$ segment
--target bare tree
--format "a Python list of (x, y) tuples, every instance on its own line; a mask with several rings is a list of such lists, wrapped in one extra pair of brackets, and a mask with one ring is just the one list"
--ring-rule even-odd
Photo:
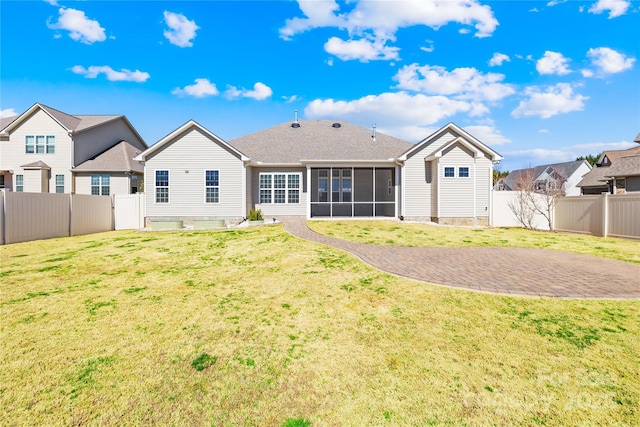
[[(551, 169), (547, 169), (543, 173), (536, 176), (535, 169), (531, 168), (520, 171), (515, 180), (517, 194), (516, 199), (509, 203), (509, 207), (523, 227), (528, 228), (534, 228), (534, 220), (536, 214), (541, 215), (548, 223), (549, 230), (553, 231), (553, 216), (555, 207), (558, 199), (565, 196), (565, 187), (566, 179)], [(544, 179), (540, 179), (543, 174)]]

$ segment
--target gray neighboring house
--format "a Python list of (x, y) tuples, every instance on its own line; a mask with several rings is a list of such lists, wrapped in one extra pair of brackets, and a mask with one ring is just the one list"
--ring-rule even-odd
[(640, 192), (640, 154), (636, 155), (617, 158), (615, 163), (610, 166), (606, 172), (606, 177), (612, 180), (612, 194), (632, 192)]
[(322, 120), (294, 120), (226, 142), (194, 121), (189, 121), (137, 156), (136, 160), (144, 162), (147, 221), (181, 219), (187, 224), (194, 220), (224, 219), (230, 222), (242, 220), (251, 209), (261, 209), (266, 218), (280, 216), (304, 216), (308, 218), (390, 217), (460, 224), (487, 224), (490, 218), (493, 165), (503, 159), (500, 155), (451, 122), (417, 144), (411, 143), (345, 122)]
[[(631, 148), (624, 150), (609, 150), (603, 152), (597, 162), (595, 167), (587, 174), (583, 178), (577, 185), (581, 190), (581, 194), (588, 195), (605, 193), (616, 194), (634, 190), (627, 189), (627, 182), (626, 177), (629, 177), (631, 184), (631, 188), (635, 188), (637, 178), (633, 171), (634, 160), (625, 160), (621, 170), (616, 173), (616, 169), (611, 169), (619, 160), (640, 155), (640, 146)], [(633, 142), (640, 144), (640, 133)], [(620, 172), (630, 174), (628, 175), (615, 175)]]
[[(2, 120), (0, 124), (0, 186), (8, 191), (92, 194), (132, 193), (139, 189), (138, 179), (141, 175), (141, 167), (133, 164), (132, 156), (149, 147), (124, 115), (71, 115), (42, 104), (36, 103), (21, 115)], [(123, 145), (129, 147), (126, 152), (132, 157), (123, 162), (121, 158), (116, 159), (109, 150), (122, 141), (126, 141)], [(109, 160), (116, 160), (112, 165)], [(132, 163), (128, 168), (126, 162)]]
[(592, 168), (588, 162), (584, 160), (579, 160), (575, 161), (541, 165), (529, 168), (511, 171), (507, 177), (501, 179), (495, 184), (494, 188), (499, 191), (518, 191), (523, 184), (532, 185), (534, 191), (547, 194), (560, 191), (567, 196), (575, 196), (580, 195), (580, 189), (576, 186), (582, 179), (584, 175), (590, 172)]

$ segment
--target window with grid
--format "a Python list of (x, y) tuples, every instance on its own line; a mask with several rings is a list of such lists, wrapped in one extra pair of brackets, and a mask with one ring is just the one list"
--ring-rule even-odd
[(16, 192), (23, 192), (24, 190), (24, 176), (22, 175), (16, 175)]
[(28, 136), (25, 136), (25, 153), (35, 153), (35, 136), (30, 135), (26, 135)]
[(45, 136), (43, 135), (37, 135), (36, 138), (36, 153), (45, 153)]
[(55, 136), (46, 136), (46, 153), (49, 154), (54, 154), (55, 152)]
[(64, 193), (64, 175), (56, 175), (56, 179), (55, 177), (56, 183), (56, 193)]
[(91, 195), (110, 195), (110, 175), (91, 175)]
[(169, 170), (155, 170), (155, 203), (169, 203)]
[(459, 167), (459, 171), (458, 176), (461, 177), (469, 177), (469, 167)]
[(444, 170), (444, 177), (454, 177), (455, 175), (455, 168), (453, 167), (445, 167)]
[(261, 173), (259, 178), (260, 186), (260, 204), (266, 204), (273, 203), (277, 204), (296, 203), (300, 203), (300, 183), (301, 175), (298, 173)]
[(219, 203), (219, 170), (205, 170), (205, 199), (206, 203)]

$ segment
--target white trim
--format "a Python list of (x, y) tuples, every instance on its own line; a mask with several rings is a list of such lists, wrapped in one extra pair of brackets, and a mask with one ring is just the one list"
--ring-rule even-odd
[[(242, 217), (245, 218), (247, 217), (247, 162), (242, 162), (242, 177), (241, 179), (242, 187), (241, 193), (242, 197)], [(253, 171), (250, 172), (253, 173)]]
[[(441, 181), (440, 174), (440, 158), (436, 158), (438, 159), (435, 159), (436, 163), (437, 177), (437, 183), (436, 187), (437, 195), (437, 201), (436, 218), (440, 219), (441, 199), (440, 201), (441, 197), (440, 185)], [(444, 168), (443, 170), (443, 176), (444, 174)], [(433, 212), (433, 208), (431, 211)]]
[[(171, 170), (167, 168), (160, 169), (154, 169), (152, 178), (153, 180), (153, 191), (152, 196), (154, 201), (153, 205), (169, 205), (171, 200), (170, 193), (171, 193), (170, 189), (171, 185)], [(167, 202), (157, 202), (157, 195), (156, 188), (157, 190), (156, 181), (156, 171), (168, 171), (168, 175), (167, 196)], [(164, 186), (160, 188), (165, 188)]]
[(174, 140), (178, 136), (191, 128), (195, 128), (202, 132), (206, 136), (213, 140), (220, 145), (228, 149), (238, 156), (243, 162), (249, 162), (249, 158), (219, 137), (208, 130), (193, 120), (189, 120), (189, 121), (144, 151), (133, 159), (137, 161), (146, 161), (146, 158), (161, 148), (166, 144)]
[(311, 167), (308, 165), (306, 166), (307, 170), (307, 174), (306, 172), (307, 178), (307, 204), (306, 208), (307, 212), (307, 219), (311, 219)]
[[(221, 186), (220, 179), (221, 174), (219, 169), (205, 169), (203, 170), (204, 186), (204, 205), (206, 206), (215, 205), (219, 205), (220, 203), (221, 196), (220, 191)], [(207, 186), (206, 183), (206, 173), (209, 171), (217, 171), (218, 173), (218, 185), (216, 186)], [(207, 202), (207, 188), (218, 188), (218, 201), (216, 202)]]
[[(476, 174), (477, 170), (477, 160), (478, 159), (474, 158), (473, 177), (473, 217), (476, 218), (478, 217), (477, 210), (477, 178)], [(471, 171), (469, 167), (469, 175), (471, 175)]]
[[(402, 198), (401, 209), (401, 215), (406, 218), (406, 185), (402, 185), (401, 193), (400, 197)], [(401, 174), (400, 174), (403, 181), (403, 184), (405, 184), (406, 178), (405, 163), (402, 163), (400, 167), (401, 169)], [(428, 197), (431, 197), (430, 193)], [(422, 197), (420, 196), (414, 196), (417, 197)]]
[[(259, 172), (258, 177), (258, 195), (257, 200), (259, 205), (277, 206), (284, 205), (298, 205), (301, 203), (303, 191), (303, 179), (302, 172), (274, 171), (268, 172)], [(284, 203), (275, 203), (275, 182), (274, 175), (285, 175), (285, 199)], [(271, 194), (271, 202), (267, 203), (263, 203), (261, 199), (261, 178), (262, 175), (272, 175), (270, 192)], [(289, 176), (294, 175), (298, 176), (298, 188), (289, 188)], [(289, 191), (296, 190), (298, 191), (298, 202), (289, 203)]]
[(395, 207), (394, 214), (395, 218), (398, 218), (399, 214), (399, 195), (400, 177), (399, 168), (397, 164), (394, 168), (395, 181), (394, 196), (394, 201)]

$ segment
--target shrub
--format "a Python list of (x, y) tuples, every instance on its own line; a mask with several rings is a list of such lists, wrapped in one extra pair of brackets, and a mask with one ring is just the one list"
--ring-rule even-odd
[(248, 220), (251, 221), (258, 221), (263, 220), (263, 218), (262, 213), (260, 209), (251, 209), (249, 212), (248, 216)]

